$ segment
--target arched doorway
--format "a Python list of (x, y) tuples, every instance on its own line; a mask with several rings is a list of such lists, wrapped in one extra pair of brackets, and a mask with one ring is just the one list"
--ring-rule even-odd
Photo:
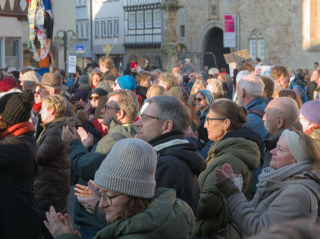
[(210, 70), (211, 67), (215, 67), (221, 70), (221, 68), (226, 68), (229, 73), (229, 68), (225, 61), (224, 57), (222, 56), (225, 54), (229, 54), (230, 52), (230, 48), (224, 48), (223, 45), (223, 30), (217, 27), (213, 27), (207, 35), (207, 38), (205, 39), (204, 52), (213, 52), (216, 58), (216, 61), (217, 65), (215, 65), (215, 61), (212, 55), (208, 54), (204, 54), (204, 66), (208, 65)]

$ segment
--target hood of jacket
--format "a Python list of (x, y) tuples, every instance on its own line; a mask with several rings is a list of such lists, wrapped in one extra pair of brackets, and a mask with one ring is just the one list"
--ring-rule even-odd
[(121, 220), (110, 225), (102, 230), (97, 234), (96, 238), (121, 238), (126, 236), (132, 234), (130, 238), (191, 238), (193, 237), (195, 221), (192, 211), (188, 204), (176, 198), (175, 190), (164, 188), (160, 188), (155, 191), (155, 198), (144, 213), (139, 214), (127, 220)]
[(111, 120), (108, 129), (108, 134), (114, 134), (112, 133), (118, 134), (118, 133), (123, 135), (127, 137), (128, 138), (132, 138), (134, 134), (135, 136), (137, 132), (137, 128), (133, 122), (124, 124), (117, 124), (112, 118)]
[(260, 97), (250, 102), (245, 108), (249, 111), (255, 109), (265, 112), (264, 111), (267, 105), (266, 104), (265, 99), (264, 97)]
[[(246, 128), (236, 131), (231, 131), (226, 134), (222, 139), (214, 144), (209, 151), (208, 155), (213, 154), (214, 158), (218, 157), (224, 154), (230, 154), (235, 156), (239, 158), (248, 165), (249, 169), (253, 170), (257, 169), (260, 163), (260, 155), (259, 146), (261, 143), (261, 136)], [(209, 159), (213, 157), (208, 157)]]
[(190, 143), (184, 139), (184, 134), (178, 131), (174, 131), (159, 136), (148, 142), (157, 150), (158, 155), (163, 156), (168, 156), (168, 155), (177, 157), (187, 164), (190, 169), (195, 175), (199, 175), (203, 171), (205, 170), (207, 165), (205, 160), (200, 154), (196, 152), (196, 148), (194, 143)]
[(73, 127), (75, 127), (75, 123), (74, 118), (70, 117), (64, 117), (66, 116), (55, 119), (55, 120), (48, 123), (43, 123), (39, 124), (43, 127), (43, 130), (46, 130), (54, 127), (58, 127), (62, 128), (64, 126), (69, 126), (70, 130)]
[[(267, 150), (271, 150), (277, 147), (276, 146), (276, 145), (282, 133), (285, 129), (284, 129), (283, 129), (268, 139), (266, 139), (264, 140), (266, 147)], [(297, 122), (287, 128), (286, 129), (294, 128), (299, 131), (302, 132), (302, 126), (300, 122), (301, 121), (297, 121)]]
[(93, 87), (89, 84), (81, 84), (83, 85), (79, 85), (78, 89), (75, 89), (75, 92), (81, 90), (85, 90), (83, 89), (87, 90), (91, 90), (92, 88)]

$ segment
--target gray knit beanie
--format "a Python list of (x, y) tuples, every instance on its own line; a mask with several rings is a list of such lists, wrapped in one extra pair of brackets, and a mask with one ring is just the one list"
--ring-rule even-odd
[(140, 139), (128, 138), (119, 141), (115, 143), (110, 152), (102, 163), (100, 167), (95, 174), (94, 181), (99, 186), (121, 193), (131, 196), (150, 199), (154, 197), (154, 193), (156, 184), (155, 179), (155, 173), (157, 162), (157, 154), (153, 147)]

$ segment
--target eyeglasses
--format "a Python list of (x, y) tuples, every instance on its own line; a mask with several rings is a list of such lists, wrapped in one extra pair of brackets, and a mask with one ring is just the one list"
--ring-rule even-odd
[(111, 109), (120, 110), (120, 109), (115, 107), (111, 107), (107, 105), (104, 106), (106, 112), (107, 109)]
[(206, 121), (207, 119), (207, 124), (210, 125), (210, 121), (217, 120), (224, 120), (227, 118), (211, 118), (207, 117)]
[(97, 196), (99, 201), (103, 200), (108, 206), (112, 206), (112, 199), (117, 197), (123, 195), (123, 193), (113, 196), (111, 196), (100, 194), (95, 188), (95, 193)]
[(203, 99), (204, 98), (194, 98), (195, 103), (197, 101), (201, 102)]
[(144, 123), (145, 122), (146, 122), (148, 117), (151, 118), (158, 119), (158, 120), (161, 118), (157, 117), (156, 117), (144, 114), (141, 114), (140, 117)]
[(34, 90), (33, 93), (34, 94), (40, 94), (40, 90), (38, 91)]
[(100, 100), (100, 96), (93, 96), (95, 97), (90, 96), (89, 99), (90, 100), (94, 99), (95, 100)]

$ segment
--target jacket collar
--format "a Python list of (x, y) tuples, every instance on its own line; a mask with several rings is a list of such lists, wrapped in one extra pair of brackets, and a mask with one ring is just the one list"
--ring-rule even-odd
[(265, 98), (264, 97), (260, 97), (252, 101), (246, 106), (244, 107), (248, 110), (249, 110), (253, 107), (257, 105), (259, 105), (265, 102)]
[(160, 135), (149, 141), (148, 143), (154, 147), (161, 144), (165, 143), (172, 140), (178, 139), (183, 140), (184, 138), (184, 133), (180, 131), (171, 131), (171, 132)]

